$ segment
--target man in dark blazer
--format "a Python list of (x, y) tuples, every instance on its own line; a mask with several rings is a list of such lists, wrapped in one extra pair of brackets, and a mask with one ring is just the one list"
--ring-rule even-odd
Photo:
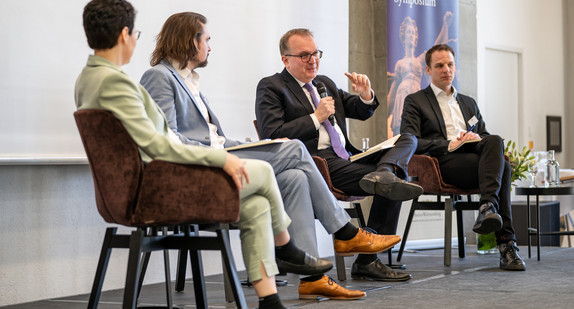
[(517, 253), (516, 240), (512, 220), (510, 197), (511, 181), (511, 166), (504, 158), (504, 146), (502, 138), (496, 135), (490, 135), (474, 99), (458, 93), (452, 84), (456, 70), (454, 51), (447, 45), (436, 45), (426, 52), (426, 72), (432, 78), (430, 86), (406, 97), (402, 117), (401, 134), (411, 133), (418, 138), (417, 154), (429, 154), (438, 159), (442, 176), (445, 182), (464, 188), (479, 188), (481, 193), (481, 207), (473, 229), (476, 233), (483, 234), (495, 232), (500, 252), (500, 268), (507, 270), (525, 270), (525, 263)]
[[(403, 181), (407, 176), (407, 165), (416, 147), (416, 139), (409, 133), (400, 137), (393, 148), (377, 153), (354, 162), (349, 162), (349, 155), (360, 152), (348, 141), (345, 120), (349, 118), (364, 120), (372, 116), (379, 103), (372, 90), (368, 76), (354, 73), (346, 75), (352, 83), (353, 90), (360, 95), (353, 95), (337, 88), (334, 82), (325, 76), (318, 76), (317, 72), (322, 51), (318, 50), (312, 34), (308, 29), (294, 29), (287, 32), (280, 40), (280, 52), (285, 68), (282, 72), (263, 79), (258, 84), (256, 96), (256, 114), (259, 132), (266, 138), (279, 138), (284, 137), (301, 140), (312, 154), (326, 158), (333, 186), (350, 195), (375, 195), (369, 217), (368, 226), (380, 234), (395, 234), (401, 201), (414, 198), (423, 193), (422, 187)], [(410, 274), (393, 271), (378, 260), (376, 255), (359, 255), (353, 266), (351, 274), (354, 279), (364, 279), (394, 281), (410, 280)], [(320, 99), (317, 85), (324, 84), (328, 95)], [(329, 119), (329, 115), (334, 115), (333, 119)]]

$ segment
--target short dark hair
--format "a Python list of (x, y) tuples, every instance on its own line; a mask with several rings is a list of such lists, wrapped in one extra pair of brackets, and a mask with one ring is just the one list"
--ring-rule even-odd
[(454, 58), (455, 57), (455, 53), (453, 49), (449, 46), (445, 44), (440, 44), (432, 47), (426, 52), (425, 59), (426, 65), (429, 67), (431, 67), (431, 58), (433, 53), (439, 51), (450, 51)]
[(313, 33), (308, 29), (302, 28), (298, 28), (290, 30), (283, 35), (280, 40), (279, 46), (281, 57), (289, 52), (290, 47), (288, 44), (289, 39), (294, 35), (307, 36), (313, 37)]
[(186, 67), (189, 61), (194, 59), (198, 52), (198, 48), (193, 40), (198, 40), (203, 33), (203, 27), (207, 22), (207, 18), (200, 14), (192, 12), (183, 12), (171, 15), (164, 24), (161, 31), (156, 38), (156, 46), (152, 54), (150, 62), (151, 66), (158, 65), (163, 58), (169, 61), (175, 60), (179, 63), (182, 69)]
[(83, 23), (84, 29), (90, 48), (95, 49), (108, 49), (112, 48), (116, 45), (122, 30), (127, 26), (130, 34), (133, 32), (136, 12), (132, 5), (128, 1), (122, 0), (92, 0), (85, 6), (83, 14)]

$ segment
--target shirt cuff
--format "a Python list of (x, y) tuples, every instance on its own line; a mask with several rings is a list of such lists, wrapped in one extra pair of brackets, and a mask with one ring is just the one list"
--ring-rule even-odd
[(371, 105), (375, 104), (374, 103), (375, 95), (373, 90), (371, 89), (370, 91), (372, 95), (372, 99), (367, 101), (365, 100), (360, 96), (359, 96), (361, 100), (364, 104)]
[(310, 116), (312, 119), (314, 123), (316, 129), (317, 131), (320, 127), (320, 121), (319, 123), (318, 119), (315, 114), (310, 114)]

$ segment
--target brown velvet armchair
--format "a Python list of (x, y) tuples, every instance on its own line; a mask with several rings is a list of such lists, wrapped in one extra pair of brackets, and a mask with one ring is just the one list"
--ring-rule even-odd
[[(142, 162), (137, 147), (119, 120), (108, 111), (100, 110), (82, 110), (74, 113), (75, 118), (88, 159), (93, 179), (98, 210), (104, 221), (136, 228), (131, 234), (116, 234), (117, 228), (107, 228), (88, 307), (96, 309), (112, 248), (130, 248), (124, 297), (124, 308), (135, 308), (147, 262), (152, 251), (163, 250), (166, 264), (168, 249), (187, 250), (193, 256), (192, 260), (201, 263), (200, 250), (221, 250), (224, 263), (225, 271), (230, 278), (237, 307), (247, 307), (239, 281), (229, 244), (229, 237), (226, 229), (216, 229), (216, 236), (200, 236), (188, 228), (193, 224), (236, 222), (239, 218), (239, 193), (230, 177), (219, 168), (177, 164), (161, 161), (153, 161), (146, 165)], [(207, 308), (207, 303), (201, 265), (192, 265), (197, 308)], [(169, 272), (169, 264), (166, 265), (167, 306), (172, 308)], [(179, 226), (183, 226), (186, 232), (179, 232)], [(157, 229), (164, 233), (158, 236)], [(168, 228), (176, 232), (167, 233)]]

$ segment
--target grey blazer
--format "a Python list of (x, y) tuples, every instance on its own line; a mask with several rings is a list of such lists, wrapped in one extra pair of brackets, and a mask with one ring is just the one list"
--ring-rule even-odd
[[(204, 146), (210, 146), (211, 141), (207, 122), (202, 115), (195, 99), (182, 78), (174, 67), (165, 60), (162, 60), (159, 64), (147, 70), (143, 75), (140, 82), (146, 89), (165, 114), (169, 127), (180, 139), (183, 143)], [(207, 107), (211, 122), (218, 127), (217, 133), (221, 136), (225, 136), (217, 118), (209, 106), (207, 99), (200, 92), (200, 96)], [(231, 140), (226, 140), (225, 147), (230, 147), (240, 144), (240, 142)]]

